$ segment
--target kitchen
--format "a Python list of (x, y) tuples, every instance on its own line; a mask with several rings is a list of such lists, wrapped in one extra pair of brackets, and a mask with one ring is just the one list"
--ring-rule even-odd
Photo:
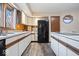
[[(7, 56), (24, 56), (22, 55), (26, 56), (24, 54), (25, 50), (27, 50), (29, 46), (33, 43), (36, 45), (41, 44), (39, 45), (43, 45), (42, 49), (47, 45), (48, 47), (46, 52), (49, 51), (49, 53), (43, 54), (42, 55), (43, 56), (78, 56), (79, 54), (79, 39), (78, 41), (79, 35), (79, 25), (78, 27), (79, 22), (78, 17), (79, 19), (79, 4), (77, 3), (63, 3), (65, 4), (61, 3), (49, 3), (43, 4), (45, 3), (38, 3), (40, 4), (36, 3), (0, 3), (0, 55)], [(40, 56), (43, 52), (41, 52), (41, 53), (39, 51), (38, 57), (40, 53)], [(40, 46), (38, 46), (34, 48), (36, 48), (36, 49)], [(35, 54), (35, 52), (32, 53)], [(37, 52), (36, 55), (38, 52), (37, 50)], [(34, 51), (33, 49), (32, 51)], [(40, 51), (40, 48), (39, 49)]]

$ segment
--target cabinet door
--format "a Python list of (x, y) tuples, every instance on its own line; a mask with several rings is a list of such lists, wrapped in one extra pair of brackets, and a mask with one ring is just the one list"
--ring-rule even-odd
[(34, 41), (38, 41), (38, 37), (37, 33), (35, 33), (35, 37)]
[(55, 39), (54, 42), (54, 50), (56, 55), (58, 56), (59, 53), (58, 52), (59, 45), (57, 41)]
[(32, 34), (31, 36), (32, 40), (33, 42), (35, 38), (35, 34)]
[(23, 39), (23, 40), (19, 42), (19, 55), (21, 56), (23, 52), (24, 51), (26, 46), (25, 45), (25, 39)]
[(67, 50), (65, 46), (60, 43), (59, 44), (59, 56), (66, 56), (67, 52)]
[(58, 56), (58, 42), (54, 39), (52, 39), (51, 42), (51, 47), (55, 54)]
[(18, 43), (16, 44), (11, 47), (6, 49), (6, 56), (18, 56), (19, 55), (18, 52), (19, 52), (18, 47)]
[(22, 54), (26, 48), (27, 48), (30, 43), (32, 38), (30, 34), (29, 36), (28, 36), (21, 41), (19, 43), (19, 56), (22, 55)]
[(28, 35), (30, 36), (26, 37), (25, 44), (27, 48), (28, 46), (31, 42), (32, 38), (32, 35)]

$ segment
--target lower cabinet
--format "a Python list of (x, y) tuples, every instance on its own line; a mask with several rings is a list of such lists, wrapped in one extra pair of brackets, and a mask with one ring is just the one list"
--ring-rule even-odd
[(67, 48), (63, 45), (60, 43), (59, 44), (59, 49), (58, 47), (59, 52), (59, 56), (66, 56), (67, 54)]
[(55, 53), (57, 57), (59, 53), (58, 50), (58, 42), (54, 39), (52, 37), (51, 43), (51, 47), (54, 52), (55, 52)]
[(26, 47), (25, 43), (25, 39), (23, 39), (23, 40), (19, 42), (19, 56), (22, 55), (22, 54)]
[(35, 41), (35, 34), (33, 34), (31, 35), (32, 41)]
[(28, 36), (21, 41), (19, 43), (19, 55), (20, 57), (26, 48), (27, 48), (31, 41), (32, 37), (31, 35), (29, 36)]
[(32, 36), (32, 41), (38, 41), (38, 34), (37, 33), (33, 33)]
[[(26, 37), (17, 43), (16, 43), (12, 46), (6, 49), (6, 56), (21, 56), (24, 51), (28, 46), (31, 42), (32, 38), (32, 36), (30, 35)], [(7, 40), (8, 40), (8, 39), (7, 38)]]
[(34, 41), (38, 41), (38, 34), (36, 32), (35, 35)]
[(6, 56), (18, 56), (19, 55), (18, 44), (19, 43), (15, 44), (16, 45), (12, 46), (11, 47), (6, 49)]
[(54, 39), (54, 38), (51, 37), (51, 47), (54, 52), (56, 55), (57, 56), (78, 56), (78, 55), (67, 47), (62, 44)]

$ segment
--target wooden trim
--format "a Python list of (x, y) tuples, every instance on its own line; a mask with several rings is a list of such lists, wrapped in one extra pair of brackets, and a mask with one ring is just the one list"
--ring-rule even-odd
[(6, 26), (6, 3), (4, 3), (2, 4), (3, 8), (3, 13), (1, 14), (3, 14), (4, 26), (5, 28)]
[(12, 42), (6, 45), (6, 49), (9, 48), (17, 43), (21, 41), (28, 36), (32, 34), (30, 34), (28, 35), (23, 37)]
[(38, 41), (31, 41), (32, 43), (37, 42), (38, 44)]
[(79, 55), (79, 49), (67, 43), (60, 40), (53, 36), (50, 36), (60, 43), (66, 47), (71, 50), (78, 55)]

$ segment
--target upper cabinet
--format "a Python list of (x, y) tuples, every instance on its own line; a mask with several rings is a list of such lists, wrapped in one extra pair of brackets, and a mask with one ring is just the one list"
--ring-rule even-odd
[(25, 11), (18, 9), (10, 3), (0, 3), (0, 27), (5, 27), (7, 29), (15, 29), (16, 28), (16, 24), (23, 24), (28, 25), (28, 24), (32, 25), (33, 22), (32, 17), (27, 16), (26, 13), (23, 12)]
[(16, 24), (18, 24), (22, 23), (22, 12), (18, 10), (16, 12)]
[(28, 16), (27, 19), (27, 25), (33, 25), (33, 18)]

